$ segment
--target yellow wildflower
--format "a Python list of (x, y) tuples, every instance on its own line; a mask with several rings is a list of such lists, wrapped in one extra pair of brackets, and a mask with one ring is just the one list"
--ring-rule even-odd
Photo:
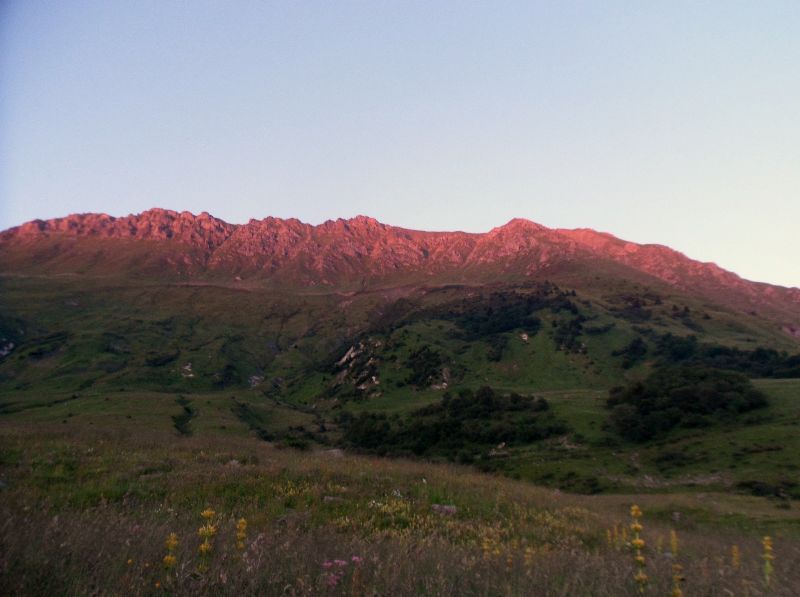
[(681, 585), (684, 579), (682, 572), (683, 568), (682, 565), (677, 562), (679, 547), (678, 537), (676, 532), (674, 529), (670, 531), (670, 551), (674, 562), (672, 568), (673, 573), (672, 578), (672, 583), (673, 583), (671, 595), (673, 597), (682, 597), (683, 593)]
[(733, 545), (731, 548), (731, 564), (734, 569), (739, 569), (741, 562), (740, 555), (740, 551), (738, 545)]
[(630, 510), (632, 518), (632, 522), (630, 526), (633, 533), (633, 538), (630, 543), (635, 550), (634, 555), (634, 561), (637, 565), (638, 571), (634, 578), (638, 585), (640, 594), (644, 593), (645, 588), (648, 578), (644, 570), (646, 564), (646, 560), (642, 551), (645, 545), (645, 541), (641, 538), (640, 533), (644, 529), (639, 519), (642, 515), (641, 509), (636, 505), (632, 505)]
[(242, 550), (245, 548), (246, 532), (247, 528), (247, 524), (246, 519), (240, 518), (236, 526), (237, 531), (236, 534), (236, 545), (237, 549)]
[(763, 551), (762, 558), (764, 561), (763, 568), (763, 572), (765, 585), (769, 586), (772, 574), (774, 569), (772, 563), (774, 559), (773, 550), (772, 538), (766, 535), (762, 540)]

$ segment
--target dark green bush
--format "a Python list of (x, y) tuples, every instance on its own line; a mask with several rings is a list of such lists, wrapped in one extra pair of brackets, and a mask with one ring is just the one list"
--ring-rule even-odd
[(624, 347), (618, 350), (612, 351), (613, 356), (623, 356), (622, 367), (626, 369), (630, 368), (638, 362), (644, 359), (648, 351), (647, 344), (641, 339), (643, 338), (637, 336), (637, 337)]
[(645, 441), (677, 427), (701, 427), (710, 425), (717, 421), (733, 418), (742, 413), (766, 406), (767, 402), (766, 396), (754, 388), (748, 378), (738, 373), (703, 367), (669, 367), (655, 370), (645, 380), (622, 387), (612, 388), (606, 405), (612, 410), (609, 417), (612, 426), (621, 436), (634, 441)]
[(347, 444), (368, 452), (396, 455), (439, 456), (463, 462), (471, 460), (476, 452), (484, 452), (500, 444), (515, 445), (528, 443), (566, 432), (568, 428), (549, 412), (549, 405), (545, 399), (521, 396), (517, 394), (501, 395), (488, 386), (475, 391), (462, 390), (457, 397), (446, 393), (438, 403), (415, 410), (405, 417), (389, 417), (383, 414), (363, 413), (356, 417), (342, 417), (341, 423), (345, 429), (344, 439)]
[(699, 342), (696, 336), (677, 336), (669, 333), (656, 337), (656, 352), (662, 365), (672, 365), (676, 364), (700, 366), (741, 372), (752, 377), (763, 378), (800, 378), (800, 354), (790, 355), (786, 352), (760, 347), (753, 350), (744, 350), (732, 347)]

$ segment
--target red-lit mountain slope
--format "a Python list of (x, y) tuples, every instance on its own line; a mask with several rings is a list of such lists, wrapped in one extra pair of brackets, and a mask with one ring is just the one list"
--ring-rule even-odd
[(364, 216), (312, 226), (293, 219), (266, 218), (241, 225), (229, 224), (206, 213), (195, 215), (154, 208), (140, 214), (117, 218), (102, 214), (83, 214), (45, 221), (36, 220), (0, 233), (0, 272), (7, 274), (67, 274), (112, 275), (271, 284), (294, 288), (329, 288), (339, 290), (355, 290), (398, 285), (462, 283), (477, 284), (547, 278), (581, 288), (601, 279), (606, 287), (618, 280), (666, 287), (744, 311), (762, 311), (792, 335), (800, 328), (800, 293), (799, 289), (750, 282), (711, 263), (698, 262), (665, 246), (634, 244), (591, 229), (551, 229), (521, 218), (481, 234), (458, 232), (426, 232), (393, 227)]

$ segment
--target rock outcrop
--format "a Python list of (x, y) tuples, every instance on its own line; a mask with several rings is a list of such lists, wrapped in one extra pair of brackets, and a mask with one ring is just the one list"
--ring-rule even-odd
[[(775, 306), (800, 305), (800, 290), (750, 282), (711, 263), (698, 262), (665, 246), (636, 244), (590, 229), (551, 229), (520, 218), (482, 234), (458, 232), (426, 232), (388, 226), (366, 216), (328, 221), (315, 226), (292, 219), (264, 218), (241, 225), (229, 224), (206, 213), (198, 215), (155, 208), (140, 214), (116, 218), (103, 214), (81, 214), (46, 221), (36, 220), (0, 233), (0, 271), (16, 271), (31, 267), (46, 271), (74, 270), (89, 274), (95, 269), (140, 268), (140, 272), (200, 277), (206, 276), (270, 280), (296, 286), (364, 287), (373, 284), (410, 283), (433, 279), (445, 282), (521, 278), (544, 274), (571, 264), (612, 264), (652, 277), (674, 287), (714, 299), (735, 297), (752, 309), (763, 303)], [(116, 240), (130, 241), (116, 254)]]

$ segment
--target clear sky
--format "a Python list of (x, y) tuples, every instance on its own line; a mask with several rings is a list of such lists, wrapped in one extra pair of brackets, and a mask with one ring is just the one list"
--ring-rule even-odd
[(233, 223), (271, 215), (315, 222), (365, 213), (391, 224), (415, 228), (484, 231), (520, 216), (553, 227), (593, 227), (634, 241), (665, 243), (695, 258), (713, 261), (748, 278), (800, 287), (800, 1), (640, 1), (365, 1), (0, 0), (0, 229), (30, 220), (93, 211), (123, 215), (155, 206), (213, 214)]

